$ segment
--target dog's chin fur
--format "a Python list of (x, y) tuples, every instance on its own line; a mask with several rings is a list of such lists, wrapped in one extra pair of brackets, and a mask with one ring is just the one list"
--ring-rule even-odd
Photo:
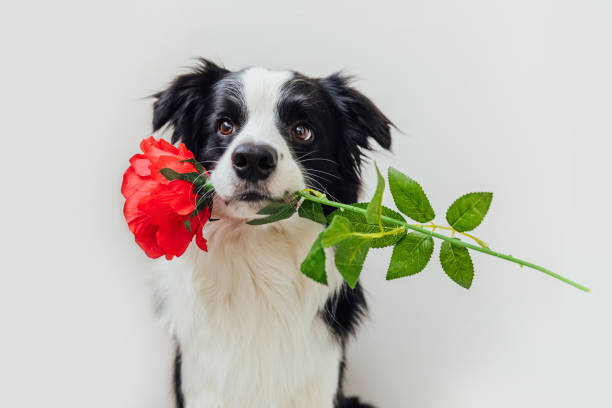
[[(324, 78), (309, 78), (294, 72), (253, 68), (233, 73), (202, 59), (201, 65), (191, 73), (178, 77), (168, 89), (157, 94), (154, 110), (154, 131), (171, 124), (173, 142), (182, 141), (210, 171), (210, 179), (216, 191), (213, 200), (213, 219), (205, 225), (204, 234), (208, 241), (208, 253), (193, 246), (178, 260), (158, 262), (155, 275), (160, 314), (177, 342), (174, 379), (177, 408), (237, 407), (296, 408), (369, 407), (354, 398), (346, 398), (342, 391), (345, 349), (367, 308), (360, 284), (352, 290), (344, 283), (333, 262), (333, 248), (325, 249), (328, 286), (315, 282), (300, 273), (300, 264), (325, 226), (297, 216), (267, 225), (251, 226), (244, 221), (258, 217), (257, 212), (267, 203), (285, 198), (288, 194), (306, 187), (315, 188), (342, 202), (355, 202), (360, 185), (361, 158), (371, 138), (387, 149), (390, 145), (390, 122), (367, 98), (349, 86), (347, 78), (337, 75)], [(247, 182), (238, 178), (232, 167), (232, 151), (243, 143), (262, 143), (276, 150), (279, 158), (273, 173), (263, 181)], [(308, 144), (294, 141), (286, 130), (297, 121), (302, 121), (315, 129), (317, 139)], [(219, 118), (232, 116), (237, 130), (231, 137), (222, 137), (215, 131)]]
[(257, 216), (258, 211), (268, 204), (272, 202), (272, 200), (251, 201), (246, 201), (231, 197), (226, 198), (218, 196), (215, 196), (213, 200), (213, 210), (212, 219), (227, 219), (248, 220), (259, 217)]

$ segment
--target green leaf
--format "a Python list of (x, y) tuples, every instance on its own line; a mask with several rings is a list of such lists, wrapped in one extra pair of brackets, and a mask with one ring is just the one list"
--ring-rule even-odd
[(163, 168), (159, 170), (162, 175), (169, 181), (180, 180), (187, 181), (193, 183), (200, 175), (199, 173), (195, 172), (183, 173), (179, 173), (174, 170), (170, 168)]
[(462, 232), (473, 230), (482, 222), (490, 206), (494, 194), (487, 192), (477, 192), (463, 195), (454, 202), (448, 209), (446, 215), (447, 222), (457, 231)]
[(474, 275), (474, 269), (472, 261), (467, 248), (461, 246), (455, 245), (448, 241), (445, 241), (442, 245), (440, 253), (440, 261), (443, 268), (446, 273), (454, 282), (467, 289), (471, 286)]
[(394, 247), (386, 278), (388, 280), (399, 278), (416, 274), (423, 270), (429, 261), (433, 252), (434, 244), (432, 237), (428, 235), (417, 232), (412, 232), (408, 234)]
[[(275, 212), (266, 217), (253, 219), (247, 222), (247, 224), (252, 225), (261, 225), (279, 221), (285, 219), (290, 218), (296, 211), (294, 206), (286, 203), (281, 209), (281, 207)], [(258, 212), (261, 213), (268, 207), (264, 207), (263, 209)], [(265, 210), (270, 212), (271, 210)]]
[(357, 282), (364, 262), (370, 247), (370, 240), (356, 236), (352, 236), (340, 243), (336, 250), (335, 259), (335, 264), (338, 270), (344, 279), (351, 288), (355, 288)]
[(199, 195), (203, 195), (212, 190), (214, 190), (214, 188), (212, 184), (207, 178), (200, 174), (199, 176), (194, 179), (192, 183), (195, 187), (193, 189), (195, 193)]
[(419, 183), (390, 166), (388, 172), (389, 185), (395, 204), (400, 211), (416, 221), (423, 223), (431, 221), (435, 218), (435, 213), (428, 199)]
[(204, 173), (205, 175), (205, 169), (203, 165), (194, 158), (190, 158), (190, 159), (180, 161), (181, 163), (186, 162), (194, 164), (194, 167), (195, 165), (197, 171), (201, 174)]
[[(368, 223), (364, 214), (359, 213), (347, 210), (337, 210), (328, 215), (327, 219), (330, 224), (333, 220), (333, 218), (339, 215), (348, 219), (351, 223), (355, 232), (366, 233), (371, 233), (380, 232), (379, 224), (370, 224)], [(370, 246), (373, 248), (381, 248), (393, 245), (406, 235), (406, 231), (402, 229), (395, 234), (391, 234), (380, 238), (372, 239)], [(382, 215), (405, 222), (405, 219), (397, 212), (387, 207), (382, 206)], [(384, 231), (396, 230), (399, 226), (384, 220), (382, 220), (383, 228)], [(361, 208), (367, 208), (368, 203), (357, 203), (351, 205)]]
[[(332, 223), (331, 222), (335, 216), (340, 215), (348, 219), (353, 223), (369, 224), (368, 223), (365, 216), (366, 215), (361, 213), (348, 210), (341, 209), (337, 209), (328, 215), (327, 218), (328, 223)], [(395, 219), (399, 221), (405, 222), (404, 217), (400, 213), (382, 205), (382, 215), (391, 218)], [(366, 209), (369, 203), (355, 203), (350, 206)], [(392, 227), (396, 227), (399, 225), (386, 221), (383, 218), (382, 222), (383, 226)], [(377, 223), (370, 225), (378, 225)]]
[(307, 256), (302, 263), (300, 269), (303, 274), (316, 281), (325, 285), (327, 285), (326, 267), (325, 254), (324, 249), (321, 244), (322, 232), (313, 244)]
[(206, 196), (202, 195), (197, 197), (196, 203), (196, 207), (189, 217), (193, 217), (197, 215), (207, 207), (209, 207), (209, 209), (212, 215), (212, 206), (213, 202), (211, 196)]
[[(382, 248), (392, 246), (401, 240), (406, 234), (406, 230), (398, 226), (392, 227), (387, 227), (383, 226), (383, 232), (393, 232), (389, 234), (382, 237), (371, 239), (370, 246), (372, 248)], [(355, 232), (364, 233), (377, 233), (381, 232), (380, 228), (377, 226), (369, 224), (359, 224), (353, 223), (353, 228)]]
[(321, 234), (321, 243), (323, 247), (330, 247), (336, 245), (342, 241), (352, 236), (354, 231), (350, 221), (346, 218), (342, 216), (337, 216), (333, 218), (331, 223)]
[(298, 210), (298, 213), (300, 217), (306, 218), (321, 224), (327, 225), (327, 220), (323, 212), (322, 205), (313, 201), (308, 200), (304, 199)]
[(197, 209), (202, 210), (206, 207), (210, 207), (211, 211), (212, 209), (213, 199), (211, 195), (198, 195), (196, 202)]
[(385, 186), (385, 182), (376, 164), (375, 165), (377, 176), (377, 184), (376, 189), (374, 195), (371, 200), (367, 207), (366, 220), (371, 224), (378, 224), (380, 221), (382, 210), (382, 202), (383, 194)]
[(271, 215), (279, 213), (283, 213), (292, 209), (295, 210), (293, 203), (281, 202), (274, 202), (265, 206), (257, 212), (257, 214), (264, 215)]
[(189, 232), (193, 232), (191, 231), (190, 220), (188, 219), (184, 221), (184, 224), (186, 228)]
[(179, 173), (169, 168), (163, 168), (159, 170), (159, 171), (167, 180), (172, 181), (179, 179), (181, 177), (181, 173)]

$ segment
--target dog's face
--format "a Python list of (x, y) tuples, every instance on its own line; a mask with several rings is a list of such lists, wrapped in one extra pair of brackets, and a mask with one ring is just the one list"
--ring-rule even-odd
[(168, 123), (174, 127), (173, 142), (182, 140), (209, 171), (216, 194), (215, 209), (227, 217), (252, 218), (259, 209), (272, 200), (279, 200), (296, 191), (308, 187), (324, 192), (331, 198), (343, 202), (355, 202), (360, 185), (359, 175), (363, 150), (370, 147), (369, 138), (373, 138), (384, 148), (390, 148), (390, 122), (371, 101), (348, 85), (348, 79), (338, 74), (325, 78), (309, 78), (291, 71), (271, 71), (261, 68), (250, 68), (234, 73), (202, 59), (201, 65), (191, 73), (178, 77), (169, 88), (155, 95), (153, 126), (156, 131)]

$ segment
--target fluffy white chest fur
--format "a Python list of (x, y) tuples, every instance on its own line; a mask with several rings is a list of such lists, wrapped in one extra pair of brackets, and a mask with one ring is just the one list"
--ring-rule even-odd
[(332, 407), (337, 386), (341, 348), (319, 316), (319, 312), (331, 293), (339, 289), (342, 280), (333, 264), (333, 254), (327, 254), (329, 287), (321, 285), (302, 275), (299, 268), (311, 245), (323, 227), (311, 221), (295, 216), (288, 220), (263, 226), (251, 226), (229, 220), (208, 223), (206, 234), (209, 240), (209, 252), (205, 253), (193, 247), (182, 257), (171, 262), (160, 261), (156, 276), (161, 313), (182, 351), (182, 388), (187, 408), (224, 407), (284, 408), (291, 407)]

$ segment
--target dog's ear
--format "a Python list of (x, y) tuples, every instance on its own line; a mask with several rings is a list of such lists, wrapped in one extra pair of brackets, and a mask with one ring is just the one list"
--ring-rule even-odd
[(354, 142), (360, 147), (366, 149), (371, 149), (368, 137), (372, 137), (382, 147), (389, 150), (391, 146), (391, 140), (390, 127), (394, 125), (376, 106), (372, 101), (360, 92), (350, 86), (351, 77), (337, 73), (325, 78), (321, 79), (320, 83), (332, 100), (332, 101), (343, 117), (345, 130), (350, 140)]
[(229, 71), (205, 59), (200, 59), (198, 64), (190, 73), (182, 75), (176, 78), (167, 89), (153, 95), (155, 99), (153, 110), (153, 130), (156, 131), (170, 123), (174, 129), (172, 140), (173, 144), (180, 140), (185, 141), (194, 136), (199, 124), (203, 123), (203, 116), (207, 98), (213, 85), (229, 72)]

